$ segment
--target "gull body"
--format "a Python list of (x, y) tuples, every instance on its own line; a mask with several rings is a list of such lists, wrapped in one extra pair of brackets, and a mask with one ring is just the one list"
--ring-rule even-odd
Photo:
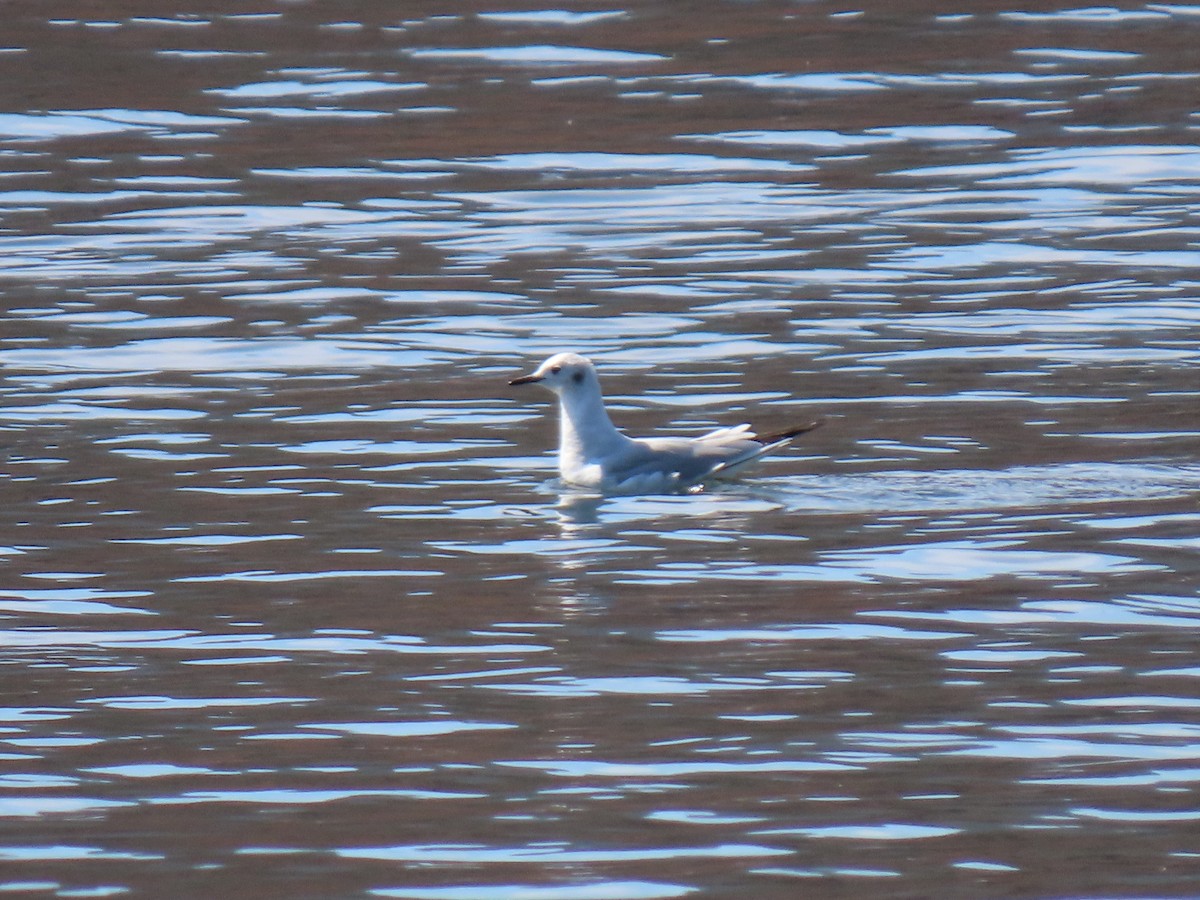
[(759, 438), (747, 424), (719, 429), (694, 438), (674, 437), (635, 439), (622, 434), (612, 423), (605, 408), (597, 373), (591, 361), (575, 353), (559, 353), (546, 360), (533, 373), (513, 379), (509, 385), (537, 383), (557, 394), (559, 409), (558, 469), (563, 481), (609, 494), (666, 493), (701, 489), (708, 482), (726, 478), (768, 453), (789, 444), (793, 438), (819, 425), (815, 423)]

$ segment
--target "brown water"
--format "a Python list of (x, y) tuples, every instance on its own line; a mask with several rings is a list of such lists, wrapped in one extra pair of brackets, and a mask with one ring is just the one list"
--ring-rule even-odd
[[(1, 490), (0, 888), (6, 896), (526, 898), (1196, 896), (1200, 891), (1200, 556), (1200, 226), (1200, 16), (1190, 4), (1004, 4), (663, 2), (540, 10), (513, 4), (211, 4), (203, 14), (145, 2), (9, 4), (0, 45)], [(824, 415), (828, 425), (739, 484), (691, 497), (588, 498), (556, 483), (547, 396), (507, 389), (506, 379), (564, 348), (595, 357), (618, 421), (633, 433), (691, 433), (748, 419), (769, 429)]]

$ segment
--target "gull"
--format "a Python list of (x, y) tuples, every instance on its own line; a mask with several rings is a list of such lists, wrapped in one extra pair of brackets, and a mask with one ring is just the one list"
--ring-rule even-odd
[(530, 374), (511, 379), (510, 386), (538, 383), (558, 396), (560, 436), (558, 452), (558, 469), (563, 482), (612, 494), (700, 492), (708, 482), (725, 479), (769, 453), (790, 444), (794, 438), (822, 424), (816, 422), (760, 437), (746, 424), (718, 429), (697, 437), (663, 437), (636, 439), (626, 436), (613, 425), (607, 413), (595, 367), (589, 359), (570, 352), (553, 355)]

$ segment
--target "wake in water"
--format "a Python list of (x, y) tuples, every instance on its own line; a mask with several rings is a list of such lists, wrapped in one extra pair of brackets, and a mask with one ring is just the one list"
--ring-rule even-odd
[(585, 524), (611, 518), (634, 520), (676, 515), (752, 514), (772, 510), (835, 514), (869, 514), (920, 513), (1038, 509), (1070, 505), (1171, 499), (1200, 493), (1200, 466), (1193, 464), (1145, 463), (1071, 463), (992, 470), (895, 471), (840, 475), (786, 476), (720, 486), (698, 495), (607, 498), (566, 488), (560, 495), (557, 512), (569, 522)]
[(890, 471), (847, 475), (822, 475), (764, 481), (749, 488), (757, 498), (770, 497), (788, 509), (836, 512), (915, 512), (1011, 509), (1183, 497), (1200, 491), (1200, 466), (1157, 463), (1070, 463), (1058, 465), (1032, 466), (995, 470)]

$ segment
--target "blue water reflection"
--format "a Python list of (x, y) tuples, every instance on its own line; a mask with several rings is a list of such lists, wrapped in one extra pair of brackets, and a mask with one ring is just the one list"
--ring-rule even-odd
[[(0, 435), (4, 437), (0, 658), (8, 675), (0, 705), (0, 821), (19, 827), (0, 847), (0, 889), (59, 896), (146, 894), (167, 883), (201, 894), (513, 898), (852, 895), (1184, 895), (1193, 891), (1197, 712), (1197, 282), (1193, 8), (1179, 4), (1083, 8), (1039, 2), (1028, 8), (937, 12), (902, 2), (845, 10), (815, 4), (571, 9), (400, 10), (382, 5), (82, 13), (58, 3), (12, 11), (0, 52), (0, 72), (21, 99), (0, 116)], [(694, 434), (747, 420), (767, 428), (825, 416), (828, 425), (740, 482), (692, 496), (598, 498), (555, 479), (553, 409), (506, 389), (513, 371), (565, 348), (596, 358), (615, 419), (633, 434)]]

